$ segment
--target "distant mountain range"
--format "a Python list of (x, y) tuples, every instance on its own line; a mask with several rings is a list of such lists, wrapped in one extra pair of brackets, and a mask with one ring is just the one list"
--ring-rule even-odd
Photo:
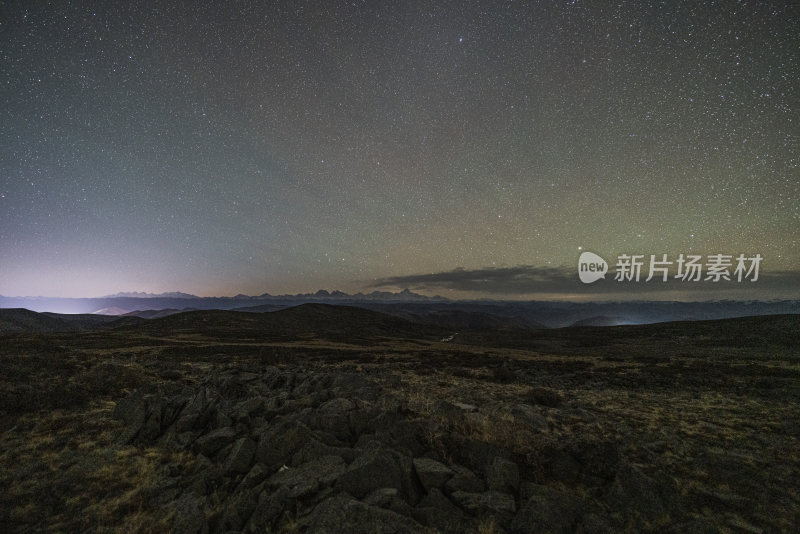
[(113, 295), (108, 295), (100, 298), (106, 299), (111, 298), (182, 298), (191, 299), (202, 298), (195, 295), (179, 292), (169, 292), (157, 294), (142, 292), (120, 292)]
[(360, 292), (355, 294), (349, 294), (336, 290), (331, 292), (321, 289), (314, 293), (273, 295), (266, 293), (256, 296), (238, 294), (232, 297), (201, 297), (191, 294), (179, 292), (169, 292), (157, 294), (142, 292), (122, 292), (99, 298), (103, 299), (132, 298), (163, 299), (167, 298), (192, 299), (204, 299), (208, 298), (221, 299), (250, 300), (279, 299), (343, 300), (379, 300), (402, 301), (445, 301), (449, 300), (440, 296), (429, 297), (413, 292), (407, 288), (395, 293), (382, 291), (375, 291), (365, 294)]
[(312, 302), (325, 302), (341, 304), (353, 304), (366, 302), (385, 303), (441, 303), (450, 301), (440, 296), (429, 297), (415, 293), (407, 289), (395, 293), (382, 291), (367, 293), (348, 294), (340, 291), (329, 291), (321, 289), (315, 293), (288, 295), (271, 295), (266, 293), (258, 296), (243, 295), (216, 297), (203, 297), (180, 292), (173, 292), (158, 294), (139, 292), (127, 292), (95, 298), (10, 297), (0, 296), (0, 308), (26, 308), (34, 311), (70, 314), (91, 313), (105, 315), (122, 315), (138, 311), (172, 309), (180, 310), (193, 309), (220, 309), (227, 310), (250, 306), (275, 305), (286, 307)]
[(330, 304), (361, 307), (407, 320), (457, 330), (499, 328), (535, 329), (571, 326), (608, 326), (677, 321), (719, 319), (757, 315), (800, 314), (800, 300), (760, 301), (731, 301), (681, 302), (659, 301), (593, 302), (494, 301), (488, 300), (468, 301), (422, 296), (407, 289), (396, 293), (379, 291), (351, 295), (338, 291), (320, 290), (314, 293), (275, 296), (267, 294), (256, 296), (238, 295), (231, 297), (203, 297), (177, 292), (154, 294), (134, 292), (94, 298), (0, 297), (0, 308), (23, 308), (34, 311), (62, 314), (90, 314), (112, 316), (134, 316), (139, 318), (152, 319), (192, 310), (232, 310), (256, 313), (270, 312), (308, 303)]

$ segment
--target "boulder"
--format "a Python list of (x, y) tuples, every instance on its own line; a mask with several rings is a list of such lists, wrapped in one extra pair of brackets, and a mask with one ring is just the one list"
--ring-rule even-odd
[(515, 500), (511, 495), (497, 491), (491, 490), (486, 492), (478, 493), (459, 491), (454, 492), (451, 496), (454, 501), (463, 509), (477, 515), (481, 516), (497, 514), (513, 514), (516, 510)]
[(250, 469), (251, 464), (256, 450), (256, 442), (246, 437), (244, 437), (237, 440), (234, 444), (232, 449), (224, 463), (223, 469), (226, 474), (239, 473), (247, 473)]
[(583, 503), (577, 496), (545, 486), (537, 485), (528, 485), (525, 491), (532, 494), (516, 515), (511, 524), (511, 533), (516, 534), (527, 534), (531, 532), (544, 532), (553, 534), (570, 533), (575, 531), (576, 524), (582, 513)]
[(147, 410), (148, 414), (146, 419), (139, 432), (138, 438), (146, 442), (151, 442), (157, 439), (162, 434), (162, 423), (163, 400), (159, 398), (153, 398), (150, 402)]
[(356, 500), (347, 495), (337, 495), (322, 502), (312, 511), (308, 532), (345, 532), (349, 534), (373, 534), (379, 532), (383, 534), (421, 534), (427, 532), (424, 527), (412, 519), (386, 509), (372, 506)]
[(358, 455), (358, 451), (347, 447), (341, 447), (328, 445), (315, 438), (310, 438), (291, 458), (291, 465), (298, 465), (318, 458), (322, 456), (334, 455), (342, 457), (347, 463), (352, 462)]
[(446, 483), (444, 488), (446, 492), (451, 494), (456, 491), (471, 492), (482, 492), (487, 489), (485, 482), (476, 476), (473, 472), (466, 468), (461, 466), (453, 466), (452, 468), (455, 474)]
[(345, 464), (341, 457), (333, 456), (326, 456), (314, 461), (308, 462), (297, 467), (291, 467), (283, 468), (268, 479), (268, 485), (273, 488), (286, 487), (291, 498), (301, 498), (312, 494), (336, 481), (345, 472)]
[(234, 410), (235, 416), (237, 420), (241, 420), (249, 418), (253, 414), (255, 414), (264, 409), (265, 401), (263, 397), (255, 397), (242, 402), (237, 405)]
[(245, 527), (243, 532), (256, 533), (272, 532), (272, 524), (283, 514), (285, 510), (290, 509), (292, 500), (290, 496), (290, 491), (286, 486), (281, 486), (275, 491), (271, 493), (264, 491), (260, 492), (257, 505)]
[(123, 444), (130, 443), (139, 433), (145, 422), (147, 414), (147, 406), (141, 393), (138, 391), (118, 401), (115, 406), (113, 413), (113, 417), (123, 423), (124, 428), (117, 439), (118, 443)]
[(436, 509), (453, 511), (458, 509), (439, 489), (432, 488), (420, 501), (416, 507), (423, 508), (425, 507), (430, 508), (436, 508)]
[(256, 487), (268, 477), (268, 474), (260, 464), (254, 464), (241, 481), (237, 489), (239, 491), (244, 491)]
[(385, 507), (395, 499), (399, 497), (400, 491), (396, 488), (380, 488), (373, 491), (362, 500), (367, 504), (374, 506)]
[(427, 458), (414, 458), (413, 463), (414, 469), (419, 479), (426, 491), (430, 491), (433, 488), (441, 489), (450, 478), (454, 475), (454, 471), (445, 465), (435, 460)]
[(257, 460), (264, 465), (268, 470), (273, 471), (285, 464), (291, 463), (292, 455), (303, 447), (306, 443), (315, 438), (314, 433), (305, 425), (296, 421), (286, 421), (274, 426), (268, 427), (259, 437), (256, 455)]
[(201, 428), (206, 424), (209, 407), (208, 390), (202, 387), (189, 401), (178, 414), (174, 429), (179, 433)]
[[(576, 530), (576, 534), (612, 534), (615, 530), (606, 518), (593, 513), (587, 513), (582, 519)], [(701, 534), (689, 529), (677, 528), (673, 534)], [(717, 529), (706, 531), (709, 533), (717, 533)]]
[(476, 412), (478, 408), (474, 405), (466, 403), (458, 402), (452, 402), (453, 406), (454, 406), (460, 409), (465, 412)]
[(375, 490), (365, 497), (362, 502), (371, 506), (376, 506), (388, 509), (406, 516), (411, 515), (412, 509), (410, 505), (403, 499), (400, 491), (396, 488), (380, 488)]
[(245, 523), (252, 515), (255, 510), (258, 503), (258, 496), (246, 492), (244, 493), (239, 493), (227, 498), (218, 523), (212, 526), (212, 531), (220, 530), (218, 531), (228, 532), (239, 531), (244, 527)]
[(362, 498), (375, 489), (388, 487), (397, 488), (402, 488), (402, 480), (400, 468), (389, 451), (376, 448), (369, 448), (352, 462), (345, 473), (339, 479), (338, 488), (357, 498)]
[(512, 407), (511, 411), (516, 423), (526, 430), (537, 433), (549, 431), (549, 424), (546, 418), (535, 408), (526, 404), (517, 404)]
[(588, 441), (580, 444), (575, 455), (583, 470), (587, 474), (605, 480), (609, 480), (613, 479), (620, 463), (620, 455), (617, 444), (612, 441)]
[(463, 532), (464, 528), (458, 528), (463, 526), (464, 515), (462, 511), (457, 507), (437, 488), (432, 488), (428, 494), (424, 496), (412, 512), (412, 516), (420, 523), (426, 526), (434, 528), (438, 531), (451, 532)]
[(324, 403), (318, 408), (318, 412), (324, 414), (343, 414), (355, 409), (355, 405), (351, 400), (340, 397), (336, 397)]
[(517, 492), (519, 488), (520, 480), (519, 470), (517, 464), (511, 461), (498, 456), (493, 459), (487, 470), (487, 481), (490, 489), (513, 494)]
[(580, 463), (570, 451), (558, 448), (553, 448), (555, 449), (548, 452), (549, 461), (547, 467), (550, 476), (554, 479), (570, 485), (574, 484), (580, 477), (583, 468)]
[(173, 512), (172, 527), (172, 532), (180, 532), (190, 534), (206, 534), (208, 531), (208, 526), (206, 522), (204, 512), (205, 498), (190, 493), (185, 495), (170, 505)]
[(209, 457), (234, 440), (237, 436), (235, 429), (228, 427), (223, 427), (198, 438), (194, 443), (195, 451)]
[(118, 420), (122, 421), (124, 425), (129, 425), (143, 424), (146, 416), (146, 404), (141, 393), (137, 390), (136, 392), (118, 401), (115, 406), (113, 412), (113, 417)]
[(456, 404), (443, 400), (438, 400), (431, 409), (431, 415), (433, 418), (452, 423), (463, 419), (465, 413), (474, 412), (470, 409), (463, 409), (462, 406), (472, 406), (461, 404), (462, 403)]

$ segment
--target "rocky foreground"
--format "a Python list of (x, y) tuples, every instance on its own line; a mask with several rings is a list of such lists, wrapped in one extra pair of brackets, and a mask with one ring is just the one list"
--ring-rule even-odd
[[(481, 345), (381, 336), (388, 330), (375, 321), (370, 340), (354, 319), (344, 327), (332, 320), (328, 336), (267, 331), (260, 323), (246, 331), (242, 322), (222, 323), (212, 337), (207, 322), (199, 329), (147, 322), (149, 329), (6, 336), (0, 345), (0, 532), (247, 532), (400, 533), (404, 532), (535, 533), (560, 532), (797, 532), (800, 525), (800, 377), (796, 317), (628, 328), (565, 330), (527, 341), (522, 334), (512, 339), (500, 332), (483, 335)], [(492, 346), (496, 338), (517, 348)]]
[[(548, 417), (597, 426), (592, 415), (582, 410), (550, 408), (524, 402), (481, 406), (443, 400), (428, 403), (394, 394), (354, 372), (309, 372), (267, 367), (256, 372), (236, 372), (215, 377), (202, 384), (172, 392), (143, 393), (139, 391), (115, 404), (114, 417), (124, 422), (117, 443), (192, 451), (189, 463), (166, 464), (162, 487), (153, 493), (150, 505), (169, 509), (174, 532), (256, 532), (307, 529), (311, 532), (514, 532), (611, 532), (628, 525), (664, 525), (677, 502), (676, 484), (656, 480), (622, 458), (614, 441), (593, 439), (589, 427), (584, 441), (559, 444), (545, 439), (550, 427)], [(559, 394), (543, 388), (528, 395), (550, 405), (561, 405)], [(580, 481), (580, 492), (563, 486)], [(678, 525), (672, 530), (685, 532), (689, 525)]]

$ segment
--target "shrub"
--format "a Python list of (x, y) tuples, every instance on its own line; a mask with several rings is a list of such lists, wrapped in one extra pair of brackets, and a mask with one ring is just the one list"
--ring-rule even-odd
[(563, 398), (560, 392), (557, 391), (550, 388), (540, 387), (534, 387), (529, 390), (528, 397), (532, 403), (548, 407), (559, 407), (563, 402)]
[(493, 375), (494, 379), (500, 382), (507, 383), (514, 381), (516, 379), (516, 375), (515, 371), (507, 366), (504, 362), (503, 364), (493, 369)]

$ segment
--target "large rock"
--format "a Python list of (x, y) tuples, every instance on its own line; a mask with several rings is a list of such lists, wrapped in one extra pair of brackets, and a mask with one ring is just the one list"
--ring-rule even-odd
[(180, 532), (188, 534), (206, 534), (208, 531), (208, 526), (206, 522), (204, 513), (205, 497), (187, 494), (182, 497), (169, 506), (173, 511), (172, 532)]
[(431, 417), (443, 421), (453, 424), (459, 421), (462, 421), (466, 413), (474, 412), (474, 406), (458, 403), (453, 403), (443, 400), (439, 400), (433, 405), (431, 412)]
[(261, 397), (256, 397), (244, 401), (238, 404), (235, 408), (234, 412), (236, 420), (244, 420), (250, 417), (251, 415), (256, 414), (264, 409), (265, 403), (265, 399)]
[(285, 511), (291, 509), (291, 501), (290, 491), (286, 486), (281, 486), (275, 491), (271, 493), (264, 491), (260, 492), (258, 499), (257, 505), (245, 527), (244, 532), (255, 533), (273, 532), (272, 526), (281, 516)]
[(580, 478), (582, 470), (581, 464), (569, 450), (554, 447), (553, 450), (548, 451), (548, 458), (547, 467), (550, 477), (571, 486)]
[(498, 514), (513, 514), (516, 510), (515, 500), (511, 495), (497, 491), (491, 490), (486, 492), (478, 493), (459, 491), (454, 492), (451, 496), (454, 501), (463, 509), (480, 516)]
[(248, 492), (244, 492), (230, 496), (225, 499), (224, 508), (219, 516), (219, 520), (216, 524), (212, 523), (212, 531), (219, 531), (226, 532), (239, 531), (244, 527), (245, 523), (252, 515), (255, 510), (258, 503), (258, 496)]
[(415, 505), (424, 493), (424, 489), (421, 485), (418, 478), (415, 474), (414, 470), (412, 457), (403, 454), (399, 454), (395, 451), (392, 452), (400, 469), (401, 477), (401, 486), (404, 496), (409, 504)]
[(457, 507), (437, 488), (432, 488), (428, 494), (424, 496), (414, 509), (412, 515), (419, 523), (436, 529), (443, 532), (463, 532), (464, 513)]
[(117, 440), (120, 444), (126, 444), (131, 442), (137, 435), (145, 423), (147, 412), (147, 407), (144, 399), (141, 393), (138, 391), (122, 399), (116, 403), (113, 413), (113, 417), (124, 424), (124, 428), (119, 436)]
[(268, 428), (260, 434), (256, 455), (257, 460), (266, 466), (268, 470), (273, 471), (285, 464), (291, 463), (292, 456), (306, 444), (315, 437), (314, 433), (304, 424), (294, 421), (287, 421)]
[(452, 468), (455, 473), (453, 477), (445, 483), (445, 491), (451, 494), (456, 491), (471, 492), (482, 492), (487, 489), (484, 481), (476, 476), (473, 472), (466, 468), (461, 466), (453, 466)]
[(487, 471), (487, 480), (490, 489), (512, 494), (517, 492), (519, 488), (520, 480), (519, 470), (517, 464), (498, 456), (492, 460)]
[(435, 460), (427, 458), (414, 458), (413, 463), (414, 469), (419, 479), (426, 491), (430, 491), (433, 488), (441, 489), (450, 478), (454, 475), (454, 471), (445, 465)]
[(210, 405), (208, 392), (206, 388), (201, 388), (189, 401), (183, 408), (178, 415), (175, 424), (175, 429), (177, 433), (186, 432), (195, 429), (200, 429), (206, 424)]
[(576, 457), (586, 474), (605, 480), (613, 480), (620, 462), (620, 454), (616, 443), (609, 441), (598, 441), (596, 442), (588, 441), (580, 444), (576, 452)]
[(244, 437), (237, 440), (234, 444), (232, 449), (224, 463), (224, 473), (247, 473), (250, 469), (256, 448), (256, 443), (247, 437)]
[(402, 515), (410, 516), (412, 512), (412, 508), (403, 498), (400, 491), (396, 488), (379, 488), (366, 496), (362, 501), (366, 504), (383, 508), (389, 509)]
[(323, 456), (333, 455), (342, 457), (348, 463), (352, 462), (359, 454), (357, 450), (346, 447), (333, 446), (326, 444), (315, 438), (310, 438), (291, 458), (291, 465), (299, 465)]
[(346, 495), (338, 495), (324, 501), (316, 507), (312, 513), (308, 532), (332, 533), (337, 532), (352, 534), (421, 534), (427, 532), (424, 527), (412, 519), (388, 510), (366, 504)]
[(267, 478), (268, 478), (268, 474), (260, 464), (255, 464), (242, 479), (237, 489), (239, 491), (245, 491), (253, 488), (257, 486)]
[(517, 404), (512, 407), (511, 412), (517, 424), (524, 429), (534, 433), (547, 432), (549, 429), (549, 424), (546, 418), (535, 408), (526, 404)]
[(581, 500), (575, 496), (546, 486), (536, 485), (529, 485), (527, 491), (533, 494), (516, 515), (511, 524), (511, 533), (516, 534), (527, 534), (531, 532), (557, 534), (574, 532), (576, 523), (580, 517), (583, 508)]
[(389, 487), (394, 488), (402, 488), (402, 478), (400, 468), (390, 452), (376, 448), (370, 448), (352, 462), (345, 473), (339, 478), (338, 488), (359, 499), (376, 489)]
[(322, 413), (315, 411), (310, 414), (307, 420), (310, 427), (324, 432), (335, 437), (339, 442), (351, 442), (353, 437), (350, 421), (350, 413)]
[(321, 489), (332, 484), (345, 472), (345, 464), (341, 457), (334, 456), (327, 456), (296, 467), (283, 468), (268, 479), (269, 486), (275, 488), (283, 486), (287, 487), (291, 498), (301, 498), (315, 493)]
[(344, 398), (338, 397), (329, 400), (321, 405), (318, 409), (318, 413), (329, 415), (338, 415), (343, 414), (355, 409), (355, 405), (351, 400)]
[(113, 412), (113, 417), (118, 420), (122, 421), (126, 425), (143, 424), (146, 416), (146, 404), (141, 393), (137, 390), (136, 392), (118, 401), (115, 406)]
[(194, 444), (194, 447), (197, 452), (209, 457), (234, 440), (237, 434), (234, 428), (228, 427), (224, 427), (213, 431), (197, 439)]
[(455, 460), (463, 465), (468, 465), (478, 472), (485, 472), (493, 459), (498, 456), (502, 456), (505, 452), (496, 444), (472, 437), (463, 437), (456, 434), (451, 434), (443, 438), (446, 450), (450, 451), (456, 456)]
[(412, 421), (400, 418), (392, 424), (388, 431), (386, 436), (392, 445), (392, 448), (399, 451), (408, 456), (421, 456), (429, 450), (424, 438), (426, 429), (426, 425), (420, 421)]
[(155, 398), (150, 400), (147, 417), (139, 432), (138, 438), (146, 442), (150, 442), (157, 439), (162, 434), (162, 415), (164, 403), (163, 399), (159, 398)]

